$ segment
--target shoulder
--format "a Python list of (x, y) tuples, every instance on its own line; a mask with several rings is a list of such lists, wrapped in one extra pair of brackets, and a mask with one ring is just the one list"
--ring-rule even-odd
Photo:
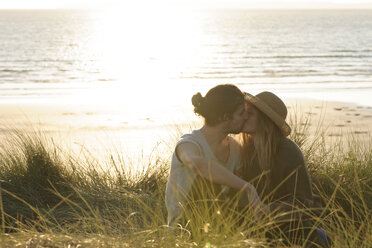
[(201, 144), (200, 139), (198, 132), (200, 130), (195, 130), (191, 132), (193, 133), (185, 134), (180, 138), (176, 144), (176, 148), (181, 145), (188, 143), (189, 143), (193, 144), (199, 148), (200, 148)]
[(178, 141), (175, 146), (174, 154), (176, 155), (177, 159), (181, 161), (182, 154), (192, 154), (199, 155), (201, 154), (202, 146), (200, 141), (200, 137), (198, 137), (198, 130), (194, 130), (193, 132), (188, 134), (184, 134)]
[(291, 140), (287, 138), (283, 138), (279, 143), (278, 145), (277, 156), (277, 162), (281, 164), (286, 167), (291, 167), (291, 168), (305, 165), (305, 160), (303, 154), (301, 150), (296, 143)]
[(195, 144), (191, 142), (183, 142), (176, 146), (176, 147), (175, 151), (178, 158), (180, 158), (180, 154), (184, 153), (189, 154), (200, 155), (200, 151), (199, 147)]
[(284, 154), (288, 155), (288, 154), (292, 155), (296, 155), (297, 154), (302, 155), (302, 151), (301, 150), (296, 143), (291, 140), (287, 138), (283, 138), (279, 141), (278, 146), (278, 153), (280, 154)]

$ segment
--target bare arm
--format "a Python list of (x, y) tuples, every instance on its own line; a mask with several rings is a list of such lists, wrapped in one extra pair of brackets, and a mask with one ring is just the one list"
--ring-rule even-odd
[(227, 169), (219, 163), (214, 161), (209, 160), (200, 156), (200, 153), (196, 145), (187, 142), (181, 144), (176, 148), (176, 152), (178, 156), (182, 163), (192, 169), (196, 173), (201, 176), (217, 184), (225, 185), (235, 189), (245, 191), (248, 195), (249, 200), (251, 204), (255, 207), (261, 204), (261, 201), (254, 187), (250, 184), (244, 180), (240, 178)]

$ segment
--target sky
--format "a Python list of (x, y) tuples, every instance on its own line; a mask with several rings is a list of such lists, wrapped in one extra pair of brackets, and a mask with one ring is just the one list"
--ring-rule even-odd
[(133, 5), (145, 7), (146, 6), (155, 6), (170, 5), (195, 7), (210, 8), (248, 8), (252, 9), (269, 8), (310, 8), (308, 9), (317, 8), (372, 8), (372, 0), (31, 0), (13, 0), (11, 1), (0, 1), (0, 9), (49, 9), (72, 8), (108, 8), (112, 7)]

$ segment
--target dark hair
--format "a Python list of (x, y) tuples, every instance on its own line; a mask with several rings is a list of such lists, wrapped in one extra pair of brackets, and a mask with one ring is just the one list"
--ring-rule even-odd
[(232, 118), (232, 114), (234, 113), (238, 106), (244, 103), (244, 95), (242, 91), (238, 89), (235, 85), (229, 84), (225, 84), (221, 85), (218, 85), (208, 91), (204, 98), (199, 92), (192, 97), (192, 103), (194, 107), (194, 112), (199, 115), (204, 117), (205, 121), (207, 125), (213, 126), (221, 122), (221, 118), (226, 114), (230, 118)]

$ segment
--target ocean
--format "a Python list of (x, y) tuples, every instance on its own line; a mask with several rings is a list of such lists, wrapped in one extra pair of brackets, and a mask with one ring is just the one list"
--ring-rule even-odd
[(171, 104), (182, 105), (177, 96), (180, 92), (192, 94), (220, 83), (234, 83), (246, 91), (255, 93), (264, 90), (270, 90), (284, 96), (321, 98), (325, 100), (352, 101), (371, 106), (372, 78), (372, 10), (211, 10), (185, 11), (173, 9), (163, 9), (132, 12), (127, 10), (104, 11), (52, 10), (0, 10), (0, 102), (7, 102), (86, 102), (97, 102), (97, 95), (104, 101), (126, 104), (133, 102), (145, 91), (144, 95), (150, 98), (154, 95), (172, 100)]

